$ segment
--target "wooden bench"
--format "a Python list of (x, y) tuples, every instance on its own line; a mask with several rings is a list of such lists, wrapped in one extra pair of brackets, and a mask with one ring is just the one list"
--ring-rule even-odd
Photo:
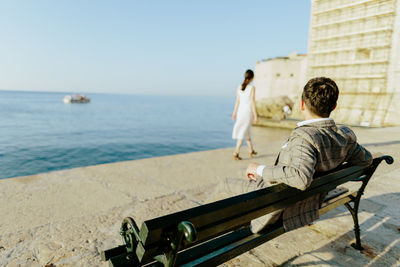
[[(125, 266), (215, 266), (227, 261), (286, 232), (281, 223), (276, 224), (256, 234), (250, 232), (249, 227), (250, 221), (267, 213), (287, 207), (299, 201), (318, 193), (329, 192), (320, 209), (321, 215), (341, 205), (345, 205), (349, 210), (353, 218), (356, 242), (351, 246), (362, 251), (358, 218), (358, 210), (361, 197), (372, 175), (383, 159), (389, 164), (393, 164), (393, 158), (389, 156), (374, 157), (372, 165), (365, 167), (344, 165), (328, 173), (316, 176), (310, 187), (303, 191), (281, 184), (240, 195), (145, 221), (139, 230), (134, 220), (128, 217), (123, 220), (120, 234), (125, 244), (102, 252), (100, 257), (105, 261), (109, 260), (110, 266), (120, 267)], [(360, 183), (356, 190), (352, 191), (334, 188), (347, 182)]]

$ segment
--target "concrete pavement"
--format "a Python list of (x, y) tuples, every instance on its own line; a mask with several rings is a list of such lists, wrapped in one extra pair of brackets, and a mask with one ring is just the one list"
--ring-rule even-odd
[[(204, 202), (217, 181), (226, 177), (242, 177), (248, 163), (253, 162), (272, 164), (282, 144), (289, 135), (290, 130), (253, 127), (255, 147), (259, 154), (257, 158), (249, 160), (246, 146), (242, 148), (244, 161), (232, 161), (232, 148), (93, 166), (16, 178), (0, 180), (0, 266), (43, 266), (47, 264), (58, 266), (108, 266), (99, 257), (99, 251), (121, 244), (119, 229), (122, 218), (130, 215), (139, 223), (147, 219), (198, 205)], [(354, 238), (352, 218), (343, 206), (328, 213), (310, 227), (305, 227), (285, 234), (225, 264), (231, 266), (399, 266), (400, 244), (400, 161), (400, 127), (387, 128), (354, 128), (361, 142), (371, 151), (392, 155), (396, 162), (391, 165), (381, 164), (369, 185), (361, 202), (360, 220), (363, 243), (369, 248), (364, 255), (348, 246)]]

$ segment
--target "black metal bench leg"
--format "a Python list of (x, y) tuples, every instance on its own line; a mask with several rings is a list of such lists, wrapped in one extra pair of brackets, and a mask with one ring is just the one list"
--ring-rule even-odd
[(353, 198), (352, 201), (354, 204), (352, 208), (349, 203), (345, 203), (345, 205), (350, 212), (353, 218), (354, 224), (354, 229), (356, 241), (355, 243), (351, 244), (352, 247), (356, 249), (361, 251), (365, 249), (361, 246), (360, 229), (358, 217), (358, 213), (359, 205), (361, 198), (368, 183), (376, 169), (382, 160), (385, 160), (387, 164), (392, 164), (393, 162), (393, 158), (389, 156), (383, 156), (375, 159), (374, 160), (369, 171), (365, 176), (358, 180), (358, 181), (362, 181), (362, 184), (357, 193), (356, 197)]
[(367, 185), (376, 167), (374, 167), (372, 171), (369, 172), (371, 173), (364, 178), (361, 186), (357, 193), (356, 197), (352, 199), (353, 204), (354, 202), (353, 208), (349, 203), (345, 203), (345, 205), (350, 212), (352, 216), (354, 224), (354, 229), (356, 242), (351, 244), (352, 247), (356, 249), (361, 251), (365, 249), (361, 246), (360, 229), (358, 217), (359, 204), (362, 196)]
[(359, 199), (356, 199), (354, 203), (354, 207), (352, 208), (349, 203), (346, 203), (345, 205), (350, 212), (352, 216), (354, 224), (354, 229), (356, 242), (351, 244), (352, 247), (358, 250), (364, 250), (364, 249), (361, 244), (360, 231), (359, 223), (358, 218), (358, 209)]

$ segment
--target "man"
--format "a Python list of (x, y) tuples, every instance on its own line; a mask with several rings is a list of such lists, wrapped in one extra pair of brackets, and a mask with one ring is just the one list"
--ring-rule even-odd
[[(238, 194), (260, 189), (274, 184), (283, 183), (301, 190), (308, 188), (312, 182), (314, 173), (332, 170), (345, 162), (355, 165), (368, 165), (372, 163), (372, 156), (367, 150), (358, 144), (354, 132), (345, 126), (338, 127), (329, 116), (336, 106), (339, 93), (336, 83), (331, 79), (323, 77), (310, 79), (304, 88), (301, 103), (301, 111), (306, 121), (298, 122), (298, 127), (293, 130), (288, 140), (282, 147), (274, 166), (259, 165), (255, 163), (250, 163), (245, 173), (250, 181), (235, 181), (236, 179), (227, 179), (219, 190), (225, 190)], [(310, 223), (318, 218), (321, 195), (317, 195), (297, 203), (293, 206), (281, 211), (274, 212), (252, 221), (251, 228), (253, 232), (258, 232), (267, 225), (273, 223), (282, 218), (285, 230), (291, 230)]]

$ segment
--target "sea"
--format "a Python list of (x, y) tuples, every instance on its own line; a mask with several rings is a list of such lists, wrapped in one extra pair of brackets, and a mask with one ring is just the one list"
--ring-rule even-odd
[(84, 104), (65, 104), (62, 100), (66, 93), (9, 91), (0, 91), (0, 179), (29, 175), (58, 170), (108, 163), (222, 148), (234, 146), (234, 142), (231, 138), (233, 124), (231, 117), (235, 98), (208, 96), (169, 96), (147, 95), (88, 94), (92, 102)]

